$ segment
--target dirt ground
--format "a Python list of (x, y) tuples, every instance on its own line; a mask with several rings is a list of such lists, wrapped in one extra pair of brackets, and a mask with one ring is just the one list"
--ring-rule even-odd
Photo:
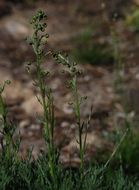
[[(82, 106), (82, 118), (86, 118), (90, 112), (91, 106), (93, 107), (93, 111), (90, 124), (88, 131), (87, 144), (86, 161), (94, 157), (97, 153), (112, 150), (113, 144), (110, 137), (115, 130), (115, 122), (125, 117), (125, 104), (130, 105), (129, 116), (134, 117), (138, 114), (139, 110), (138, 106), (139, 102), (139, 49), (138, 34), (134, 32), (124, 24), (125, 16), (132, 6), (138, 6), (138, 1), (128, 1), (116, 0), (111, 3), (108, 1), (89, 0), (83, 1), (77, 0), (72, 3), (70, 1), (55, 0), (51, 1), (37, 1), (36, 3), (20, 1), (0, 1), (0, 84), (7, 80), (13, 81), (5, 90), (5, 96), (7, 104), (9, 108), (9, 116), (17, 125), (17, 135), (19, 131), (22, 138), (21, 149), (21, 153), (23, 157), (26, 155), (26, 150), (33, 146), (33, 155), (36, 159), (39, 153), (46, 150), (45, 143), (43, 139), (43, 127), (38, 119), (38, 115), (42, 115), (42, 109), (35, 96), (38, 93), (32, 83), (31, 78), (26, 71), (25, 66), (27, 61), (34, 59), (34, 55), (30, 47), (24, 39), (32, 33), (29, 21), (36, 10), (42, 8), (48, 14), (48, 24), (47, 31), (50, 35), (46, 51), (50, 49), (61, 50), (70, 53), (74, 47), (74, 39), (89, 25), (97, 24), (92, 37), (96, 42), (105, 41), (112, 41), (110, 28), (113, 27), (118, 35), (119, 41), (119, 51), (123, 58), (124, 65), (124, 69), (119, 72), (122, 80), (118, 85), (119, 93), (114, 84), (117, 76), (115, 72), (115, 64), (103, 65), (93, 65), (86, 63), (79, 65), (83, 71), (83, 75), (79, 79), (79, 87), (81, 95), (89, 97)], [(79, 164), (78, 151), (78, 146), (76, 140), (76, 125), (73, 111), (68, 103), (71, 99), (71, 94), (65, 83), (67, 77), (60, 74), (60, 67), (51, 59), (47, 59), (44, 66), (52, 70), (52, 75), (48, 81), (53, 91), (55, 99), (55, 115), (56, 119), (55, 138), (55, 144), (59, 147), (61, 154), (61, 159), (64, 164), (71, 164), (76, 166)], [(116, 19), (114, 19), (116, 14)]]

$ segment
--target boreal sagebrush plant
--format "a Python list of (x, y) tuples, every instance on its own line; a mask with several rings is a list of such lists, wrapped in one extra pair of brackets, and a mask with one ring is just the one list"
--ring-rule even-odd
[[(47, 143), (48, 163), (50, 175), (54, 185), (55, 186), (56, 182), (56, 165), (57, 155), (56, 150), (54, 144), (54, 129), (55, 125), (54, 110), (53, 97), (51, 89), (46, 83), (46, 77), (48, 77), (50, 73), (49, 72), (49, 71), (44, 69), (43, 64), (43, 60), (47, 53), (45, 52), (44, 51), (44, 45), (47, 41), (48, 37), (48, 35), (45, 30), (47, 26), (46, 21), (47, 17), (44, 11), (39, 10), (33, 17), (31, 23), (33, 29), (33, 33), (31, 37), (27, 38), (30, 45), (32, 45), (32, 47), (36, 57), (36, 60), (34, 64), (36, 73), (36, 78), (34, 81), (34, 85), (39, 88), (40, 93), (40, 97), (36, 97), (41, 105), (42, 105), (43, 109), (43, 117), (42, 121), (44, 128), (44, 134), (46, 145)], [(30, 62), (27, 67), (29, 71), (30, 69)]]
[[(87, 135), (87, 131), (89, 127), (90, 123), (91, 115), (90, 113), (86, 121), (82, 121), (81, 112), (81, 106), (84, 101), (87, 97), (86, 96), (82, 96), (79, 94), (78, 85), (78, 77), (81, 73), (77, 65), (77, 63), (72, 60), (71, 57), (62, 55), (61, 53), (54, 53), (53, 55), (57, 63), (61, 64), (67, 69), (65, 69), (68, 73), (70, 77), (70, 80), (68, 81), (68, 85), (70, 88), (72, 92), (72, 95), (73, 99), (70, 103), (70, 105), (72, 105), (76, 118), (76, 124), (78, 132), (78, 139), (76, 139), (77, 142), (79, 146), (79, 151), (80, 165), (79, 169), (80, 175), (80, 180), (79, 178), (80, 184), (79, 182), (79, 187), (80, 189), (82, 185), (84, 180), (85, 174), (85, 168), (84, 164), (85, 158), (86, 145)], [(85, 133), (84, 138), (83, 137), (83, 133)]]

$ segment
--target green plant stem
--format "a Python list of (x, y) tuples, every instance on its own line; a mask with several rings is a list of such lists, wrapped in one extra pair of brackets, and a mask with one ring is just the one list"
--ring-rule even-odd
[(129, 128), (127, 128), (125, 132), (120, 140), (120, 141), (116, 147), (115, 148), (107, 162), (105, 164), (103, 168), (103, 171), (107, 168), (113, 158), (119, 149), (121, 145), (126, 137), (128, 132), (129, 132)]
[(46, 102), (46, 89), (45, 82), (41, 75), (41, 58), (38, 54), (36, 55), (37, 61), (37, 75), (39, 87), (41, 95), (42, 100), (42, 104), (44, 112), (44, 123), (45, 135), (47, 139), (45, 140), (47, 140), (48, 150), (48, 155), (49, 161), (50, 173), (53, 179), (55, 176), (55, 170), (54, 163), (55, 165), (54, 161), (55, 162), (54, 157), (54, 153), (53, 149), (54, 151), (53, 134), (53, 130), (50, 130), (55, 126), (50, 126), (49, 128), (49, 122), (52, 123), (54, 118), (51, 118), (51, 112), (50, 114), (51, 106), (51, 100), (50, 95), (47, 96), (48, 100), (47, 101), (49, 102)]
[(81, 175), (81, 179), (83, 177), (84, 159), (84, 152), (82, 138), (82, 130), (81, 119), (80, 106), (80, 102), (78, 93), (77, 84), (77, 76), (75, 75), (73, 79), (73, 95), (75, 99), (75, 112), (77, 120), (78, 129), (79, 143), (79, 153), (81, 162), (80, 166), (80, 170), (82, 177)]

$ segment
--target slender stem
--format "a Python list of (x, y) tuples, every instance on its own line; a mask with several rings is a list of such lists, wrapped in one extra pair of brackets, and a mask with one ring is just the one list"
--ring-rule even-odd
[(129, 128), (127, 128), (125, 132), (120, 140), (120, 141), (112, 153), (110, 157), (106, 163), (105, 164), (103, 169), (105, 170), (115, 155), (123, 142), (126, 137), (127, 133), (129, 132)]
[(82, 181), (84, 170), (84, 151), (82, 139), (82, 132), (81, 117), (80, 102), (77, 86), (77, 76), (75, 75), (73, 79), (73, 90), (75, 101), (75, 110), (77, 121), (78, 129), (79, 145), (79, 153), (81, 162), (80, 165), (80, 169), (81, 175), (80, 177)]

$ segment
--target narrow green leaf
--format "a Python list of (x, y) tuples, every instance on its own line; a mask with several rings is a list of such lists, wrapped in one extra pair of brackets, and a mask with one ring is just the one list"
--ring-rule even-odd
[(4, 104), (3, 99), (0, 93), (0, 115), (3, 115), (4, 113)]

